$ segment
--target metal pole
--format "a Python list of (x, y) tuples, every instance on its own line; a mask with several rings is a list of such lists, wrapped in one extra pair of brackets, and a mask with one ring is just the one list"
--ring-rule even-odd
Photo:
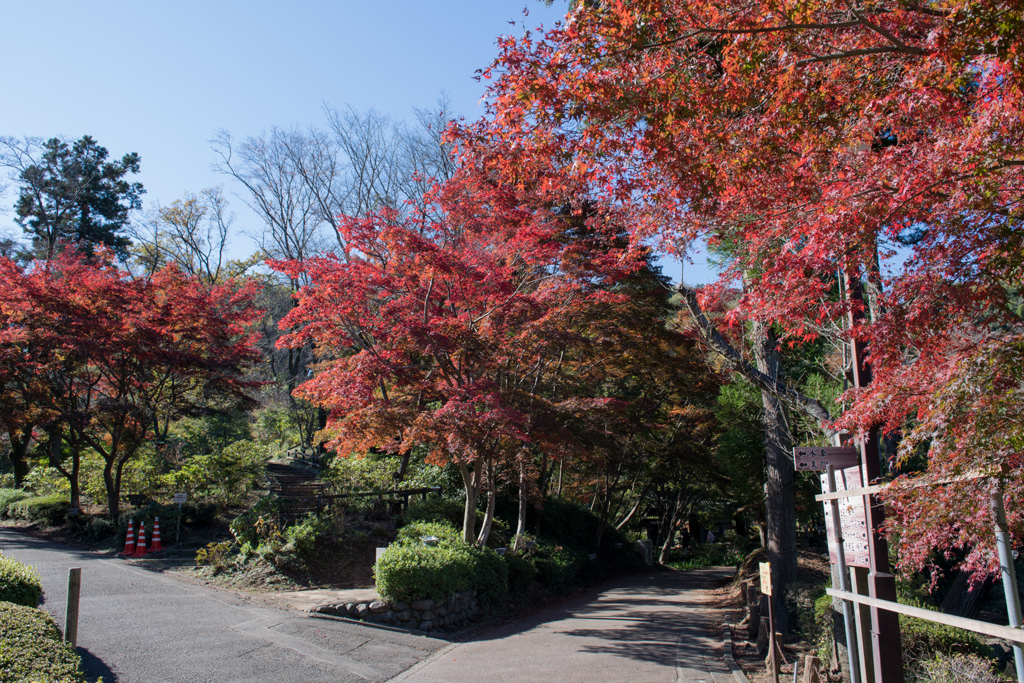
[(774, 683), (779, 683), (779, 670), (778, 655), (777, 651), (778, 647), (775, 636), (775, 625), (773, 605), (774, 601), (773, 597), (770, 593), (768, 596), (769, 614), (769, 622), (770, 638), (769, 643), (771, 650), (770, 654), (772, 666)]
[(177, 524), (175, 545), (179, 545), (180, 535), (180, 531), (182, 512), (182, 504), (178, 502), (178, 515)]
[(70, 568), (69, 572), (68, 589), (64, 630), (64, 640), (70, 643), (73, 648), (77, 646), (77, 637), (81, 580), (81, 568)]
[[(994, 523), (1001, 576), (1010, 627), (1021, 628), (1022, 622), (1020, 599), (1018, 595), (1014, 563), (1009, 541), (1008, 527), (1005, 514), (1002, 482), (997, 478), (990, 497), (990, 505)], [(1017, 679), (1019, 683), (1024, 683), (1024, 651), (1019, 643), (1013, 643), (1012, 647), (1014, 656)]]
[[(859, 683), (860, 679), (857, 654), (859, 646), (854, 636), (854, 607), (850, 601), (842, 600), (843, 608), (844, 626), (847, 646), (848, 664), (852, 683)], [(850, 592), (850, 580), (845, 558), (845, 551), (838, 499), (830, 500), (834, 532), (837, 544), (837, 563), (841, 589)], [(837, 492), (834, 467), (830, 464), (826, 467), (827, 485), (826, 493), (833, 493)]]

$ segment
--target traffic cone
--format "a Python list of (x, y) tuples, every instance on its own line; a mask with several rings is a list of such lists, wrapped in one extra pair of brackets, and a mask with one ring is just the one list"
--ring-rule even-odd
[(159, 525), (159, 517), (155, 517), (154, 523), (149, 551), (150, 552), (157, 552), (162, 550)]
[(125, 548), (122, 554), (126, 556), (130, 556), (134, 553), (135, 547), (135, 543), (133, 529), (133, 521), (129, 519), (129, 524), (127, 532)]
[(146, 543), (144, 522), (140, 522), (138, 538), (135, 549), (135, 552), (131, 555), (134, 557), (144, 557), (146, 554)]

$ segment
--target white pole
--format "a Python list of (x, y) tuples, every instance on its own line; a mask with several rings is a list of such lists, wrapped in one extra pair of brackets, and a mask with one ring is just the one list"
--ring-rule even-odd
[[(858, 635), (861, 630), (854, 628), (854, 609), (851, 602), (843, 600), (843, 611), (849, 670), (852, 683), (860, 683), (860, 672), (858, 664), (858, 658), (859, 644), (854, 636), (855, 631)], [(850, 579), (845, 558), (845, 551), (838, 499), (830, 500), (833, 525), (837, 546), (837, 556), (838, 574), (840, 581), (840, 589), (846, 592), (852, 592), (850, 585)], [(834, 467), (830, 464), (826, 467), (827, 483), (827, 489), (824, 493), (835, 493), (837, 489)]]
[[(990, 498), (991, 508), (995, 530), (1000, 569), (1010, 627), (1021, 628), (1022, 622), (1020, 599), (1018, 594), (1014, 563), (1009, 541), (1008, 527), (1005, 514), (1002, 481), (996, 478)], [(1012, 645), (1014, 655), (1017, 679), (1019, 683), (1024, 683), (1024, 652), (1018, 642)]]

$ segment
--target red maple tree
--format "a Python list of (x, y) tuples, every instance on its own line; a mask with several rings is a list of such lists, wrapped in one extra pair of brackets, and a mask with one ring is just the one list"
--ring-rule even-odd
[[(590, 430), (608, 428), (596, 418), (612, 419), (615, 401), (594, 393), (569, 391), (569, 385), (582, 387), (584, 373), (596, 373), (609, 358), (599, 327), (591, 325), (594, 310), (626, 299), (612, 285), (639, 265), (638, 257), (620, 239), (612, 215), (581, 203), (554, 205), (530, 183), (504, 184), (469, 166), (457, 178), (429, 195), (432, 219), (399, 219), (394, 211), (384, 210), (365, 218), (341, 221), (346, 254), (314, 258), (304, 263), (274, 264), (292, 277), (302, 272), (312, 284), (297, 293), (298, 305), (281, 323), (289, 332), (280, 343), (297, 346), (312, 341), (321, 359), (317, 374), (297, 389), (299, 395), (330, 410), (325, 432), (329, 445), (344, 455), (378, 448), (401, 454), (421, 445), (429, 449), (428, 463), (459, 465), (466, 493), (463, 539), (485, 542), (490, 530), (498, 477), (524, 473), (535, 449), (555, 459), (576, 453)], [(477, 499), (483, 489), (490, 494), (482, 528), (476, 533)]]
[[(259, 358), (248, 330), (260, 313), (253, 305), (254, 288), (233, 283), (210, 287), (170, 266), (145, 279), (133, 279), (102, 257), (86, 261), (69, 250), (47, 262), (37, 262), (26, 268), (5, 259), (0, 260), (0, 367), (9, 436), (21, 438), (35, 426), (46, 432), (52, 462), (72, 480), (73, 498), (77, 498), (77, 468), (81, 450), (89, 447), (103, 458), (109, 516), (118, 515), (122, 470), (146, 440), (166, 434), (168, 422), (180, 417), (205, 413), (236, 401), (248, 402), (244, 391), (252, 385), (241, 376), (246, 365)], [(73, 450), (69, 469), (64, 469), (60, 456), (62, 440)]]
[[(668, 0), (579, 4), (565, 24), (549, 32), (504, 39), (501, 58), (489, 71), (491, 116), (463, 135), (467, 145), (482, 137), (495, 147), (514, 150), (514, 164), (496, 158), (494, 167), (514, 177), (526, 162), (545, 172), (549, 183), (581, 183), (634, 210), (634, 239), (658, 238), (667, 249), (684, 253), (697, 238), (728, 245), (733, 259), (716, 287), (705, 288), (706, 300), (742, 278), (745, 293), (731, 317), (779, 325), (791, 343), (837, 330), (852, 304), (834, 291), (844, 275), (862, 281), (869, 294), (869, 316), (840, 335), (867, 342), (874, 375), (871, 386), (846, 395), (848, 409), (835, 426), (857, 431), (876, 426), (904, 434), (902, 454), (928, 447), (930, 473), (940, 478), (969, 470), (999, 475), (1018, 511), (1021, 499), (1021, 376), (1005, 363), (1019, 361), (1024, 331), (1017, 302), (1024, 268), (1019, 198), (1024, 180), (1021, 115), (1023, 15), (1018, 7), (986, 2), (915, 3), (884, 2), (867, 5), (837, 1), (748, 3)], [(935, 526), (935, 496), (905, 495), (895, 498), (903, 560), (916, 566), (932, 547), (951, 544), (976, 548), (968, 564), (979, 566), (993, 557), (988, 540), (986, 480), (979, 479), (957, 491), (958, 526)], [(1011, 511), (1011, 524), (1020, 534), (1022, 517)]]

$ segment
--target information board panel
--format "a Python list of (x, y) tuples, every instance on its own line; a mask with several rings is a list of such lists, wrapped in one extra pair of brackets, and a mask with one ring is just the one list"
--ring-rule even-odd
[[(868, 530), (863, 496), (855, 496), (850, 498), (842, 498), (837, 501), (839, 509), (840, 522), (844, 542), (845, 558), (847, 566), (869, 567)], [(836, 488), (837, 492), (863, 487), (859, 467), (850, 467), (842, 470), (835, 470)], [(835, 565), (838, 561), (838, 550), (831, 501), (825, 501), (824, 507), (830, 562)], [(828, 492), (828, 482), (827, 475), (821, 474), (822, 491)]]

